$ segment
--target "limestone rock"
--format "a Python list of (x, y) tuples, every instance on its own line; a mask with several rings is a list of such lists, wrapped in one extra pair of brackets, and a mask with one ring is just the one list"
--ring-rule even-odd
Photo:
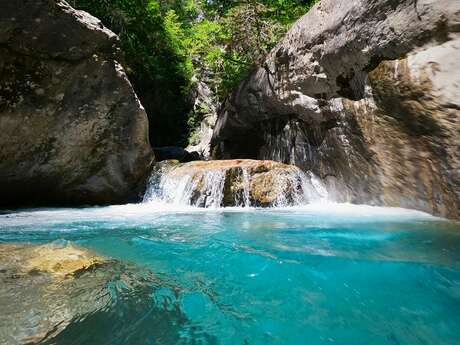
[(296, 165), (317, 175), (328, 185), (330, 195), (335, 195), (335, 200), (414, 208), (448, 217), (460, 218), (460, 25), (460, 2), (448, 0), (350, 1), (322, 0), (307, 14), (299, 20), (268, 56), (264, 65), (252, 74), (230, 97), (220, 112), (212, 142), (214, 158), (240, 158), (271, 159)]
[[(138, 343), (143, 340), (155, 338), (162, 343), (180, 343), (182, 336), (180, 325), (186, 320), (177, 300), (165, 300), (164, 303), (156, 303), (166, 294), (180, 294), (184, 289), (174, 283), (174, 279), (165, 279), (161, 278), (145, 267), (101, 256), (89, 250), (66, 241), (60, 240), (45, 245), (23, 244), (18, 243), (0, 244), (0, 304), (2, 308), (0, 314), (0, 343), (6, 345), (29, 344), (62, 344), (71, 340), (78, 344), (131, 341)], [(126, 319), (138, 321), (132, 323), (128, 333), (126, 331)]]
[(96, 256), (88, 251), (71, 245), (62, 246), (48, 245), (43, 245), (32, 249), (27, 253), (28, 257), (24, 264), (24, 268), (29, 272), (34, 271), (38, 271), (51, 274), (55, 276), (72, 276), (79, 272), (90, 269), (103, 263), (104, 259)]
[(109, 261), (92, 253), (85, 249), (65, 244), (51, 244), (38, 246), (17, 244), (0, 244), (0, 264), (2, 268), (0, 272), (0, 300), (2, 307), (2, 312), (0, 316), (0, 334), (3, 344), (13, 344), (35, 342), (46, 337), (49, 332), (57, 333), (63, 329), (80, 313), (86, 313), (102, 307), (109, 299), (100, 291), (109, 278), (103, 268)]
[(0, 132), (0, 188), (2, 195), (0, 206), (66, 204), (101, 204), (126, 202), (138, 198), (150, 170), (153, 154), (149, 144), (147, 117), (132, 88), (121, 65), (117, 36), (104, 27), (97, 19), (84, 12), (74, 10), (63, 0), (41, 0), (31, 1), (19, 0), (0, 2)]
[(210, 149), (213, 132), (217, 119), (217, 106), (216, 97), (205, 82), (199, 81), (195, 88), (193, 114), (199, 124), (192, 133), (190, 139), (190, 143), (186, 150), (191, 153), (196, 152), (202, 159), (210, 159)]

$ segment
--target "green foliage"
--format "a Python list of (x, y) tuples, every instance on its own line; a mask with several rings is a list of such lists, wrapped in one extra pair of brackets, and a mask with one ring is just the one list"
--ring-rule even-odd
[(206, 0), (199, 3), (206, 19), (192, 24), (190, 32), (192, 45), (190, 51), (198, 71), (209, 76), (208, 82), (221, 100), (239, 84), (242, 80), (246, 78), (252, 69), (263, 61), (266, 55), (280, 39), (288, 29), (292, 23), (309, 10), (316, 0), (247, 0), (243, 1), (231, 0)]
[(121, 41), (128, 68), (135, 74), (147, 73), (153, 77), (163, 77), (166, 72), (185, 80), (190, 79), (191, 71), (191, 63), (187, 49), (182, 43), (185, 34), (182, 30), (180, 21), (173, 10), (164, 13), (158, 1), (154, 0), (76, 0), (77, 7), (88, 11), (102, 20), (104, 24), (120, 36)]
[(182, 21), (173, 9), (162, 6), (158, 0), (76, 0), (75, 4), (77, 8), (85, 10), (101, 19), (103, 23), (120, 36), (121, 43), (125, 58), (125, 66), (135, 89), (147, 111), (151, 125), (151, 141), (154, 146), (161, 145), (186, 144), (188, 135), (186, 117), (190, 107), (188, 98), (193, 72), (193, 67), (188, 47), (185, 43), (187, 34), (182, 25)]
[(191, 109), (189, 98), (194, 78), (205, 81), (217, 96), (220, 101), (245, 78), (255, 66), (261, 63), (268, 52), (279, 40), (293, 22), (308, 10), (316, 0), (74, 0), (75, 6), (91, 13), (101, 19), (103, 23), (120, 36), (128, 73), (134, 87), (146, 109), (151, 123), (151, 140), (154, 145), (185, 145), (189, 134), (197, 124), (197, 115), (187, 119)]

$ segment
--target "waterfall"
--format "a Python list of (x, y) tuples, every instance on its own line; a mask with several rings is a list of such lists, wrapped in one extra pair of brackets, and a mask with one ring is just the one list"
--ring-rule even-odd
[(249, 207), (250, 207), (250, 178), (248, 170), (246, 168), (242, 168), (243, 191), (243, 197), (244, 197), (242, 206)]
[(178, 176), (160, 171), (155, 171), (152, 175), (149, 182), (147, 191), (143, 200), (144, 202), (159, 201), (180, 206), (184, 206), (188, 205), (192, 206), (209, 207), (219, 207), (223, 198), (223, 190), (225, 179), (225, 171), (221, 170), (212, 171), (202, 175), (198, 178), (191, 174)]
[(191, 163), (166, 165), (154, 170), (150, 178), (143, 202), (158, 202), (181, 206), (192, 206), (210, 208), (216, 208), (228, 206), (243, 207), (282, 207), (300, 205), (318, 201), (327, 200), (328, 194), (323, 182), (311, 172), (304, 172), (297, 167), (269, 161), (238, 160), (233, 164), (227, 161), (191, 162)]

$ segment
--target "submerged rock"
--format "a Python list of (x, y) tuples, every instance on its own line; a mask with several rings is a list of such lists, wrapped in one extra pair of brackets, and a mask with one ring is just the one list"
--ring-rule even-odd
[(107, 303), (108, 297), (101, 293), (107, 277), (103, 278), (103, 268), (109, 261), (82, 248), (64, 244), (55, 244), (38, 246), (13, 244), (0, 244), (0, 304), (2, 308), (0, 315), (0, 337), (5, 344), (32, 343), (43, 339), (50, 333), (57, 333), (65, 328), (75, 317), (98, 309)]
[(334, 191), (336, 200), (414, 208), (444, 216), (460, 218), (460, 33), (459, 28), (460, 2), (451, 0), (351, 1), (322, 0), (309, 13), (299, 20), (269, 55), (263, 65), (230, 96), (220, 113), (213, 138), (213, 156), (220, 159), (237, 158), (271, 159), (297, 165), (305, 170), (311, 170), (329, 185), (329, 189)]
[(140, 344), (152, 339), (161, 343), (176, 344), (181, 337), (180, 328), (187, 320), (174, 297), (181, 290), (170, 280), (161, 280), (148, 270), (139, 268), (135, 265), (100, 256), (86, 249), (64, 242), (58, 242), (45, 245), (11, 244), (0, 244), (0, 343), (5, 345), (26, 344), (62, 344), (71, 341), (77, 344), (100, 343), (122, 344), (131, 343)]
[(49, 245), (43, 245), (32, 249), (29, 251), (26, 250), (25, 256), (28, 256), (23, 268), (29, 271), (29, 273), (33, 271), (38, 272), (49, 273), (56, 277), (63, 276), (75, 276), (75, 274), (80, 273), (93, 268), (101, 264), (105, 261), (104, 259), (95, 255), (87, 250), (70, 245), (63, 246)]
[(222, 160), (218, 161), (198, 161), (182, 164), (177, 161), (166, 161), (156, 166), (151, 178), (148, 190), (144, 198), (144, 202), (155, 201), (162, 201), (182, 205), (191, 205), (201, 207), (256, 206), (262, 207), (295, 205), (315, 200), (319, 200), (327, 197), (327, 191), (318, 183), (313, 174), (306, 174), (295, 166), (272, 161), (242, 160)]
[(126, 202), (138, 198), (148, 175), (153, 157), (149, 142), (147, 117), (120, 63), (121, 59), (117, 36), (103, 26), (99, 20), (84, 12), (74, 10), (63, 0), (0, 1), (0, 132), (0, 188), (2, 195), (0, 206), (61, 204), (98, 204)]

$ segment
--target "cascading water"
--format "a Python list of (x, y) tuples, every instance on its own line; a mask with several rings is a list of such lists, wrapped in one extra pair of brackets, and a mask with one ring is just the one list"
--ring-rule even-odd
[(250, 206), (250, 176), (248, 171), (246, 168), (242, 168), (242, 172), (243, 192), (243, 206), (248, 207)]
[(159, 202), (181, 206), (193, 206), (211, 208), (216, 208), (226, 206), (247, 207), (262, 206), (281, 207), (299, 205), (326, 200), (328, 199), (328, 193), (320, 179), (310, 172), (306, 173), (296, 167), (270, 161), (237, 160), (239, 161), (216, 161), (166, 165), (156, 170), (152, 173), (143, 202)]
[(158, 201), (179, 206), (186, 206), (219, 207), (223, 198), (223, 190), (225, 179), (225, 170), (215, 170), (199, 176), (188, 174), (177, 176), (171, 172), (155, 171), (150, 179), (146, 194), (143, 200), (145, 202), (153, 202)]

